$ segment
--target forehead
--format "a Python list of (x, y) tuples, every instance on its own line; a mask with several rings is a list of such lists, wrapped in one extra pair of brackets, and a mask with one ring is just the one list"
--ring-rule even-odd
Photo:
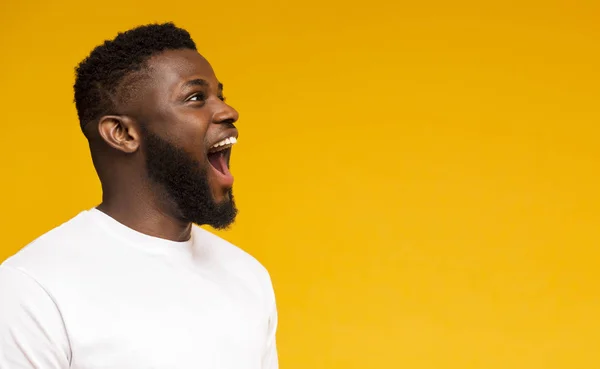
[(185, 49), (180, 50), (171, 50), (163, 52), (150, 58), (147, 63), (153, 88), (159, 87), (160, 89), (169, 91), (192, 79), (202, 79), (207, 81), (211, 85), (216, 87), (218, 83), (214, 72), (208, 61), (195, 50)]

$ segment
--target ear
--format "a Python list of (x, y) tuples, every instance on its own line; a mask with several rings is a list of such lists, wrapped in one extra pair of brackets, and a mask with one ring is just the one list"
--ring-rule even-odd
[(110, 146), (125, 153), (132, 153), (138, 150), (140, 146), (140, 137), (137, 125), (135, 123), (132, 119), (125, 116), (104, 116), (99, 120), (98, 127), (98, 132), (105, 142)]

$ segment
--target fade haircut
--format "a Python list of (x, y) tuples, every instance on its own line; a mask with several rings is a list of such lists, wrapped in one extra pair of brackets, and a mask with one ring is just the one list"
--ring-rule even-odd
[(143, 25), (118, 34), (113, 40), (108, 40), (94, 49), (75, 69), (76, 75), (74, 87), (74, 99), (80, 123), (81, 129), (90, 122), (96, 121), (105, 115), (117, 114), (116, 109), (128, 87), (132, 82), (127, 78), (145, 69), (147, 60), (151, 57), (166, 50), (189, 49), (196, 50), (196, 45), (186, 30), (176, 27), (172, 22), (168, 23)]

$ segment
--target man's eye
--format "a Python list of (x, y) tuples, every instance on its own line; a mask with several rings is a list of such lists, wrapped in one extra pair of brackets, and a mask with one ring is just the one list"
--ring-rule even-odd
[(218, 98), (222, 101), (226, 101), (226, 97), (225, 97), (222, 95), (218, 95)]
[(204, 101), (206, 98), (204, 93), (197, 93), (193, 95), (186, 101)]

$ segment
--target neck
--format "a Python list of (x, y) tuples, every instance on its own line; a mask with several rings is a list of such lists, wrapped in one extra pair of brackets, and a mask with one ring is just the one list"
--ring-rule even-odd
[[(105, 213), (121, 223), (137, 231), (148, 235), (173, 241), (187, 241), (190, 237), (192, 228), (192, 224), (181, 220), (172, 215), (174, 211), (169, 211), (168, 206), (160, 203), (156, 196), (147, 184), (143, 186), (131, 183), (114, 186), (102, 183), (103, 199), (101, 204), (97, 206), (97, 209)], [(137, 191), (123, 191), (123, 188), (127, 188), (140, 189)]]

